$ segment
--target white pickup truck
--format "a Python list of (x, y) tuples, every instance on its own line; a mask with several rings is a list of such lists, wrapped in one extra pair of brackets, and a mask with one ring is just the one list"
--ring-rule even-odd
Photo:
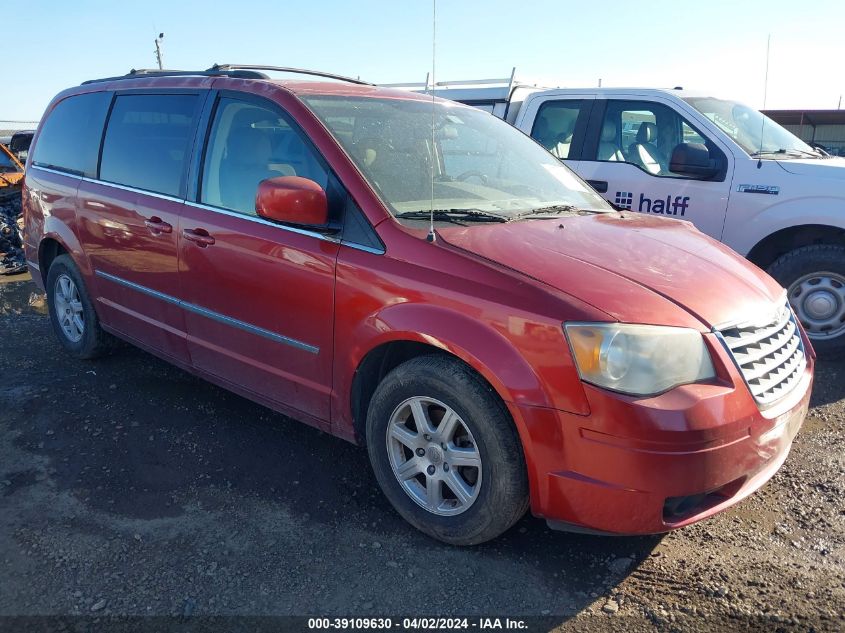
[[(437, 83), (434, 94), (484, 109), (508, 121), (545, 146), (618, 208), (687, 220), (765, 269), (787, 289), (790, 302), (821, 357), (845, 357), (845, 159), (834, 158), (814, 149), (754, 109), (735, 102), (677, 88), (668, 90), (627, 88), (548, 89), (520, 84), (511, 79), (498, 84), (493, 80)], [(403, 84), (407, 88), (424, 92), (425, 84)], [(486, 151), (482, 148), (465, 148), (469, 152)]]

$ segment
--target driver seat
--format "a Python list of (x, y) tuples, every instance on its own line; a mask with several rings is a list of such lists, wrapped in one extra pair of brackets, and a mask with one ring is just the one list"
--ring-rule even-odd
[(629, 152), (634, 161), (644, 168), (648, 172), (655, 175), (659, 174), (666, 169), (668, 162), (662, 151), (657, 147), (655, 143), (657, 136), (657, 128), (656, 124), (649, 122), (642, 122), (639, 127), (636, 138), (636, 142), (630, 146)]

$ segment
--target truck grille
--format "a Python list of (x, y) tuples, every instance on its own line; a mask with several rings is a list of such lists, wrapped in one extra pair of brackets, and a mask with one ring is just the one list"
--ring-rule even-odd
[(769, 405), (786, 395), (799, 383), (807, 365), (804, 348), (795, 318), (789, 307), (786, 303), (778, 312), (778, 316), (766, 325), (743, 325), (721, 330), (721, 336), (743, 376), (747, 385), (758, 404), (762, 406)]

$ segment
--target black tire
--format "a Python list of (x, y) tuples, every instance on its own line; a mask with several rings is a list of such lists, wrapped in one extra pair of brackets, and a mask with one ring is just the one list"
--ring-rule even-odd
[[(833, 245), (811, 245), (798, 248), (783, 255), (779, 258), (768, 268), (767, 272), (789, 291), (789, 298), (795, 307), (796, 298), (791, 287), (801, 278), (814, 273), (826, 272), (835, 274), (845, 280), (845, 246)], [(845, 358), (845, 328), (841, 334), (832, 338), (821, 338), (808, 331), (814, 348), (821, 359), (832, 360)]]
[[(388, 374), (375, 391), (367, 415), (367, 446), (374, 473), (384, 493), (401, 516), (419, 530), (445, 543), (456, 545), (475, 545), (499, 536), (523, 516), (529, 504), (527, 472), (522, 447), (514, 424), (504, 405), (488, 384), (459, 360), (442, 355), (416, 357), (400, 365)], [(481, 460), (482, 473), (476, 498), (461, 514), (442, 516), (430, 511), (415, 502), (402, 486), (394, 473), (389, 454), (387, 435), (391, 417), (401, 404), (414, 397), (432, 398), (452, 408), (470, 433)], [(441, 454), (445, 464), (451, 454), (446, 450)]]
[[(76, 358), (83, 359), (91, 359), (100, 356), (108, 350), (111, 337), (101, 329), (98, 318), (81, 274), (72, 259), (67, 255), (60, 255), (54, 259), (48, 271), (46, 283), (48, 310), (53, 329), (60, 343), (67, 353)], [(74, 284), (78, 293), (81, 310), (83, 326), (80, 340), (72, 340), (60, 325), (56, 307), (57, 299), (57, 285), (63, 276), (68, 277)]]

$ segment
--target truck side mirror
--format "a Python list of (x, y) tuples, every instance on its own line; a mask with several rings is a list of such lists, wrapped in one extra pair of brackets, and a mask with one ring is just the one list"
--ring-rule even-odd
[(328, 224), (328, 207), (326, 194), (319, 184), (309, 179), (293, 176), (283, 176), (263, 180), (259, 184), (256, 200), (256, 211), (258, 216), (271, 220), (288, 223), (319, 226)]
[(704, 179), (710, 178), (718, 174), (722, 167), (719, 160), (712, 158), (708, 149), (704, 144), (696, 143), (680, 143), (673, 149), (670, 160), (669, 171), (681, 175)]

